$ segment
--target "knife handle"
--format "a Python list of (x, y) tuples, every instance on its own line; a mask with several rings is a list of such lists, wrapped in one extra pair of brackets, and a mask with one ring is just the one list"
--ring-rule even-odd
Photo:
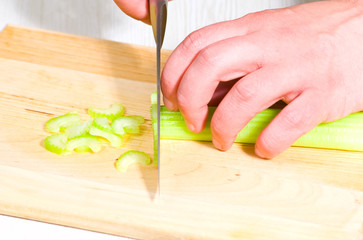
[(158, 43), (158, 37), (160, 37), (160, 46), (163, 44), (165, 33), (167, 18), (167, 12), (168, 0), (149, 0), (149, 10), (151, 23), (152, 25), (155, 42)]

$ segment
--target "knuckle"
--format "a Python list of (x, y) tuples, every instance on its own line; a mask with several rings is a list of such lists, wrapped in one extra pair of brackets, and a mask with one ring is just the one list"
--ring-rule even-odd
[(287, 124), (286, 125), (287, 128), (302, 129), (305, 125), (307, 121), (307, 119), (304, 114), (300, 111), (296, 109), (292, 110), (286, 111), (283, 117), (284, 121), (283, 124)]
[(319, 54), (325, 58), (331, 56), (336, 52), (336, 39), (334, 35), (335, 34), (325, 33), (320, 33), (317, 37), (316, 44)]
[(227, 125), (223, 122), (223, 118), (220, 113), (219, 115), (218, 113), (216, 114), (214, 114), (212, 119), (211, 122), (211, 127), (214, 135), (219, 137), (224, 134), (226, 126)]
[(245, 15), (241, 18), (240, 19), (240, 20), (248, 23), (249, 22), (253, 22), (255, 20), (259, 13), (257, 12), (253, 12), (255, 13), (249, 13)]
[(177, 96), (177, 100), (179, 109), (182, 109), (180, 110), (185, 111), (185, 109), (188, 109), (191, 105), (190, 101), (187, 97), (183, 91), (178, 90)]
[(245, 84), (242, 79), (242, 81), (241, 84), (236, 84), (236, 89), (235, 93), (238, 102), (239, 101), (244, 102), (248, 102), (254, 99), (258, 93), (258, 87), (255, 86), (255, 84)]
[(185, 39), (181, 44), (181, 48), (182, 52), (186, 51), (190, 51), (193, 50), (198, 49), (202, 46), (201, 39), (202, 37), (199, 31), (195, 31), (188, 35)]
[(272, 153), (275, 148), (280, 145), (280, 140), (276, 136), (272, 135), (265, 136), (260, 138), (258, 142), (259, 146), (259, 148), (264, 150), (264, 152), (268, 153)]
[(164, 77), (161, 81), (161, 89), (164, 96), (168, 98), (172, 97), (174, 91), (175, 94), (174, 86), (175, 86), (174, 80), (173, 82), (171, 79), (171, 78)]
[(211, 49), (212, 48), (206, 48), (202, 50), (201, 50), (196, 59), (197, 62), (202, 66), (209, 66), (213, 65), (214, 60), (215, 56), (215, 55)]
[(252, 22), (257, 21), (262, 19), (260, 18), (265, 18), (269, 16), (274, 10), (268, 9), (260, 11), (249, 13), (245, 15), (245, 16), (241, 18), (241, 20), (249, 22)]

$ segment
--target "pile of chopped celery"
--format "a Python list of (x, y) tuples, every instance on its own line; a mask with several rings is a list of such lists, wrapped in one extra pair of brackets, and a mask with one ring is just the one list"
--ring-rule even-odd
[[(140, 127), (145, 121), (143, 117), (139, 116), (124, 116), (124, 106), (118, 103), (114, 103), (109, 109), (102, 109), (91, 107), (88, 110), (88, 114), (92, 119), (83, 122), (77, 112), (72, 112), (50, 119), (46, 124), (46, 130), (53, 134), (49, 136), (44, 140), (44, 145), (47, 150), (58, 155), (68, 155), (74, 152), (91, 152), (96, 153), (102, 150), (102, 145), (101, 139), (107, 140), (112, 147), (118, 148), (122, 146), (126, 138), (131, 134), (136, 134), (140, 133)], [(139, 163), (150, 164), (150, 159), (147, 154), (137, 151), (132, 150), (125, 153), (117, 160), (115, 165), (118, 170), (122, 172), (126, 171), (127, 167), (133, 163)]]

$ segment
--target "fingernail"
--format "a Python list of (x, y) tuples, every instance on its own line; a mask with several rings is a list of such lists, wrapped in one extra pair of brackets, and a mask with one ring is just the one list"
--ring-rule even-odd
[(175, 106), (171, 101), (164, 97), (163, 100), (166, 107), (171, 110), (176, 110)]
[(195, 132), (196, 129), (194, 125), (186, 121), (186, 124), (189, 130), (193, 132)]
[(220, 142), (213, 138), (212, 142), (213, 140), (213, 144), (218, 150), (222, 150), (222, 144)]
[(256, 146), (255, 148), (255, 152), (258, 157), (259, 155), (259, 157), (264, 159), (268, 159), (268, 157), (266, 157), (264, 153)]

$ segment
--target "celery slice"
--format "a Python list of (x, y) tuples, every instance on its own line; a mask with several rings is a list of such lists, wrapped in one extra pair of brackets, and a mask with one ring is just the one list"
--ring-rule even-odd
[[(336, 121), (328, 123), (322, 123), (314, 129), (303, 136), (294, 143), (293, 146), (334, 149), (356, 151), (363, 151), (363, 112), (358, 112)], [(212, 141), (212, 136), (210, 128), (210, 120), (216, 108), (211, 107), (209, 109), (209, 114), (207, 123), (205, 129), (199, 133), (194, 133), (189, 131), (180, 112), (170, 111), (163, 106), (161, 108), (161, 139), (168, 139), (190, 140), (203, 141)], [(243, 128), (237, 136), (235, 142), (246, 143), (255, 143), (258, 136), (262, 131), (273, 119), (280, 111), (279, 109), (267, 109), (259, 113)], [(151, 106), (153, 130), (156, 128), (155, 106)]]
[(62, 115), (58, 117), (53, 118), (47, 121), (46, 125), (46, 129), (50, 132), (52, 133), (56, 133), (62, 131), (63, 131), (67, 128), (73, 125), (76, 125), (81, 123), (80, 117), (78, 113), (76, 112), (69, 112), (69, 113)]
[(77, 137), (72, 139), (67, 142), (67, 150), (70, 151), (77, 150), (78, 152), (82, 152), (89, 151), (89, 149), (93, 152), (99, 152), (101, 149), (102, 148), (100, 140), (96, 137), (91, 135), (87, 135), (85, 136)]
[(145, 123), (145, 121), (144, 117), (137, 115), (129, 115), (131, 116), (127, 116), (136, 120), (137, 120), (138, 124), (140, 125)]
[(94, 119), (93, 126), (94, 126), (98, 128), (103, 131), (107, 132), (112, 133), (112, 129), (110, 123), (109, 124), (109, 119), (105, 117), (98, 117)]
[(124, 108), (122, 104), (118, 103), (114, 103), (110, 108), (106, 109), (102, 109), (94, 107), (90, 107), (88, 110), (89, 115), (94, 118), (101, 117), (105, 117), (111, 121), (119, 117), (123, 116), (124, 112)]
[(93, 152), (91, 148), (87, 146), (80, 146), (74, 149), (74, 151), (78, 153)]
[[(158, 166), (158, 144), (157, 125), (157, 93), (156, 91), (151, 94), (151, 101), (152, 105), (150, 111), (152, 123), (153, 137), (153, 155), (154, 165), (157, 166)], [(161, 128), (160, 129), (161, 131)]]
[(104, 131), (96, 127), (92, 126), (91, 127), (89, 131), (89, 132), (91, 135), (101, 137), (107, 139), (110, 143), (112, 147), (121, 147), (123, 142), (121, 137), (115, 134)]
[(45, 148), (49, 151), (55, 153), (59, 155), (65, 155), (70, 153), (67, 148), (67, 143), (68, 139), (66, 134), (62, 133), (57, 133), (59, 134), (54, 134), (47, 137), (44, 141)]
[(89, 120), (89, 121), (68, 127), (65, 129), (65, 133), (68, 137), (68, 139), (72, 139), (74, 138), (83, 136), (87, 134), (92, 124), (93, 120)]
[(127, 133), (136, 134), (140, 132), (140, 130), (139, 126), (142, 118), (142, 120), (145, 120), (141, 117), (140, 119), (140, 116), (125, 116), (127, 117), (122, 117), (118, 118), (113, 121), (111, 126), (114, 133), (115, 133), (122, 136), (126, 134)]
[(123, 154), (116, 160), (115, 165), (116, 169), (121, 172), (126, 172), (129, 166), (136, 163), (140, 163), (145, 165), (149, 165), (151, 163), (151, 159), (149, 155), (143, 152), (134, 150), (132, 150)]

